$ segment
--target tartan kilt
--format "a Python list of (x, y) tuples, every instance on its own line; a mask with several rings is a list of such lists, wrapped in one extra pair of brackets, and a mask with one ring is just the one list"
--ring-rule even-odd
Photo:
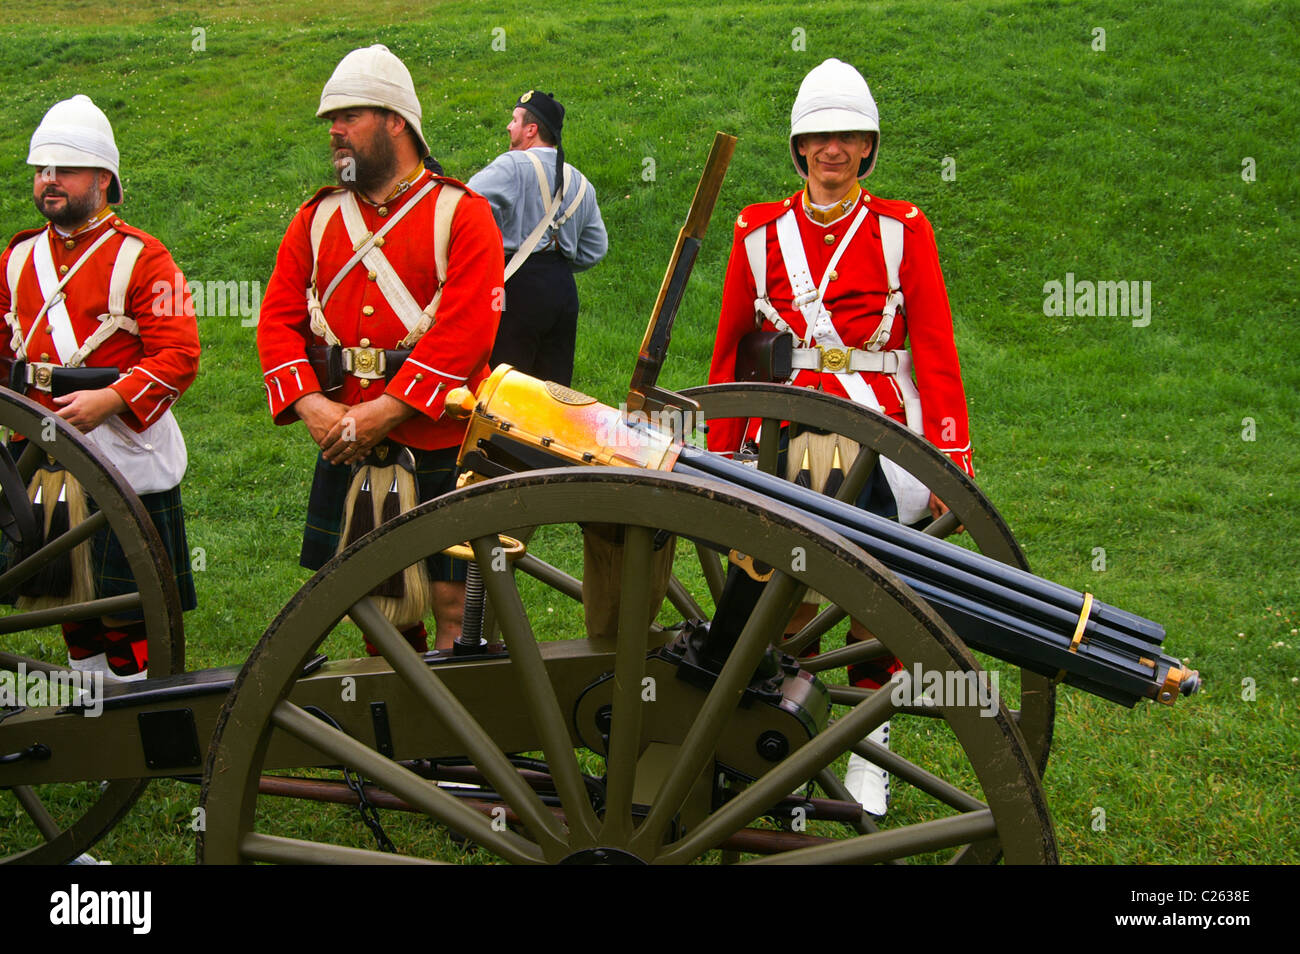
[[(198, 606), (185, 527), (179, 484), (170, 490), (141, 496), (141, 500), (162, 540), (164, 552), (171, 563), (179, 592), (182, 610), (187, 611)], [(137, 586), (121, 544), (111, 530), (103, 528), (89, 539), (91, 574), (96, 596), (100, 598), (137, 592)], [(13, 544), (6, 538), (0, 548), (0, 573), (8, 569), (15, 556)], [(126, 621), (143, 621), (143, 614), (138, 611), (114, 617)], [(87, 497), (87, 508), (91, 514), (99, 509), (92, 498)], [(17, 594), (10, 593), (4, 601), (11, 606)]]
[[(198, 605), (186, 532), (180, 486), (169, 490), (141, 495), (141, 500), (162, 540), (164, 551), (171, 563), (180, 596), (181, 606), (184, 611), (192, 610)], [(113, 533), (105, 528), (91, 537), (91, 570), (97, 593), (100, 598), (136, 592), (138, 588), (121, 545)], [(117, 618), (134, 621), (143, 621), (142, 612), (120, 614)], [(88, 498), (88, 506), (92, 513), (99, 508)]]
[[(344, 520), (344, 508), (352, 471), (350, 466), (331, 464), (318, 454), (308, 505), (307, 518), (300, 557), (300, 565), (311, 570), (317, 570), (337, 554)], [(454, 490), (458, 470), (456, 464), (459, 446), (430, 450), (410, 449), (415, 458), (417, 492), (421, 504)], [(436, 582), (465, 581), (466, 563), (435, 553), (425, 560), (431, 580)]]

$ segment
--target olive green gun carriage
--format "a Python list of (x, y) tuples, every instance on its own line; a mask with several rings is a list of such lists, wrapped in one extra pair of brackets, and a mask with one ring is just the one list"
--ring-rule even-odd
[[(65, 464), (100, 507), (92, 518), (0, 577), (6, 593), (36, 564), (107, 523), (121, 539), (140, 586), (139, 596), (0, 618), (5, 634), (141, 606), (149, 628), (150, 680), (108, 690), (98, 717), (52, 706), (0, 711), (0, 797), (16, 801), (40, 837), (0, 848), (9, 861), (60, 863), (84, 851), (127, 814), (149, 778), (202, 774), (201, 862), (383, 862), (426, 860), (276, 835), (276, 806), (284, 794), (348, 803), (357, 799), (341, 782), (303, 778), (294, 771), (345, 766), (369, 779), (368, 801), (423, 814), (499, 858), (511, 862), (682, 863), (701, 858), (808, 863), (925, 860), (1054, 862), (1057, 849), (1040, 779), (1051, 741), (1052, 681), (1028, 671), (1020, 675), (1020, 706), (926, 705), (895, 692), (855, 690), (836, 671), (855, 660), (892, 652), (907, 670), (974, 679), (981, 665), (937, 613), (866, 552), (792, 507), (724, 483), (632, 468), (555, 468), (476, 482), (384, 525), (321, 569), (282, 609), (242, 667), (182, 673), (184, 637), (170, 571), (139, 501), (79, 435), (27, 399), (0, 391), (0, 424), (30, 441), (17, 466), (25, 475), (45, 453)], [(968, 479), (907, 430), (832, 397), (756, 385), (731, 385), (690, 391), (710, 418), (742, 414), (763, 419), (758, 464), (772, 468), (779, 423), (786, 420), (835, 431), (907, 466), (950, 505), (979, 550), (1022, 568), (1025, 559), (997, 512)], [(490, 633), (500, 633), (505, 648), (475, 656), (417, 655), (375, 608), (368, 593), (414, 560), (469, 542), (484, 576)], [(582, 522), (624, 527), (617, 637), (538, 639), (546, 614), (523, 600), (517, 578), (536, 577), (565, 598), (582, 599), (582, 584), (531, 543), (498, 572), (507, 537), (537, 540)], [(733, 547), (770, 566), (785, 566), (796, 549), (805, 558), (767, 587), (720, 672), (690, 671), (679, 652), (680, 626), (652, 624), (651, 566), (667, 533), (680, 543), (666, 598), (681, 620), (706, 618), (722, 587), (724, 554)], [(850, 750), (888, 767), (906, 810), (877, 823), (849, 798), (834, 768)], [(769, 647), (805, 647), (841, 614), (863, 621), (879, 640), (830, 648), (798, 661)], [(384, 654), (378, 658), (319, 661), (316, 647), (348, 616)], [(812, 585), (831, 606), (803, 632), (786, 638), (792, 591)], [(884, 719), (894, 719), (895, 752), (882, 751), (863, 739)], [(59, 670), (56, 665), (5, 652), (0, 666)], [(59, 813), (69, 787), (96, 794)]]
[[(106, 523), (122, 542), (140, 593), (0, 618), (0, 635), (138, 609), (148, 625), (150, 679), (108, 691), (99, 716), (77, 708), (0, 708), (0, 790), (32, 823), (30, 843), (0, 846), (9, 861), (56, 863), (75, 857), (125, 816), (149, 778), (203, 774), (198, 855), (201, 862), (403, 862), (425, 858), (291, 838), (274, 830), (283, 795), (419, 813), (502, 860), (525, 863), (685, 863), (699, 858), (807, 863), (930, 861), (1050, 863), (1058, 857), (1040, 779), (1047, 763), (1058, 679), (1129, 706), (1146, 697), (1169, 703), (1197, 688), (1197, 675), (1159, 651), (1159, 626), (1032, 576), (1011, 533), (988, 499), (934, 448), (891, 420), (830, 396), (776, 385), (719, 385), (676, 394), (656, 387), (674, 319), (736, 139), (719, 133), (672, 255), (636, 364), (625, 414), (578, 393), (499, 367), (477, 393), (447, 397), (448, 407), (472, 416), (460, 462), (474, 482), (379, 527), (323, 567), (282, 609), (242, 666), (183, 674), (183, 626), (171, 573), (139, 500), (76, 432), (28, 400), (0, 388), (0, 425), (29, 441), (15, 466), (0, 457), (0, 524), (12, 538), (29, 479), (45, 454), (67, 467), (99, 507), (87, 520), (15, 561), (0, 575), (0, 598)], [(468, 555), (483, 584), (483, 631), (503, 644), (466, 640), (467, 653), (415, 653), (368, 594), (416, 561), (451, 549)], [(880, 457), (906, 468), (952, 509), (925, 532), (941, 538), (963, 524), (981, 558), (849, 508)], [(672, 409), (761, 420), (755, 469), (718, 459), (635, 422), (633, 412)], [(833, 501), (775, 478), (785, 424), (842, 435), (862, 446)], [(899, 796), (885, 823), (866, 815), (840, 782), (836, 764), (850, 751), (890, 770)], [(578, 633), (550, 633), (543, 606), (557, 596), (604, 609), (603, 622)], [(316, 649), (347, 617), (383, 654), (373, 659), (323, 660)], [(945, 619), (1010, 667), (1001, 666), (1009, 693), (936, 695), (930, 687), (990, 686), (978, 661)], [(876, 692), (845, 685), (845, 666), (894, 655), (905, 672)], [(586, 583), (562, 567), (581, 526), (619, 542), (590, 559)], [(797, 632), (785, 633), (806, 587), (827, 606)], [(0, 669), (57, 672), (62, 667), (0, 650)], [(370, 786), (291, 774), (338, 767), (374, 780)], [(876, 637), (850, 644), (832, 632), (848, 616)], [(600, 430), (649, 439), (653, 454), (619, 446)], [(886, 719), (893, 725), (891, 750), (866, 739)], [(545, 598), (523, 599), (525, 576), (543, 584)]]

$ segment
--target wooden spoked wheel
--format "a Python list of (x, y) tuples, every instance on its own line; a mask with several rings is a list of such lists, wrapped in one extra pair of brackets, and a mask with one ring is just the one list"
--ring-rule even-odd
[[(184, 642), (182, 613), (173, 573), (158, 534), (142, 504), (121, 475), (84, 441), (80, 433), (36, 403), (7, 389), (0, 389), (0, 428), (26, 439), (12, 445), (17, 457), (9, 485), (17, 498), (44, 457), (58, 462), (81, 483), (96, 507), (87, 519), (18, 562), (11, 546), (9, 562), (0, 578), (0, 601), (11, 604), (21, 583), (52, 558), (108, 526), (121, 543), (139, 588), (137, 593), (71, 606), (28, 612), (12, 610), (0, 618), (0, 668), (12, 672), (61, 671), (67, 666), (32, 656), (36, 631), (68, 621), (141, 611), (148, 633), (149, 671), (151, 678), (179, 672), (183, 667)], [(141, 780), (30, 785), (21, 783), (31, 760), (0, 761), (0, 849), (4, 861), (46, 864), (64, 863), (85, 851), (126, 813), (147, 783)], [(10, 709), (0, 724), (0, 760), (40, 744), (39, 730), (25, 728), (22, 713)], [(27, 504), (24, 499), (9, 500), (6, 494), (0, 501), (6, 515)], [(63, 650), (62, 640), (56, 631), (45, 639)], [(58, 759), (62, 753), (53, 750), (45, 758)], [(88, 720), (87, 731), (94, 731), (93, 720)]]
[[(838, 434), (858, 443), (863, 449), (836, 496), (847, 501), (858, 496), (878, 458), (888, 458), (908, 470), (950, 507), (952, 513), (930, 525), (926, 532), (945, 539), (960, 525), (981, 554), (1028, 571), (1028, 561), (1002, 516), (975, 483), (925, 440), (893, 420), (841, 398), (812, 390), (779, 385), (734, 383), (705, 386), (681, 392), (699, 402), (705, 420), (744, 418), (761, 421), (758, 466), (769, 473), (776, 473), (783, 421)], [(1011, 710), (1041, 775), (1045, 772), (1052, 739), (1056, 694), (1051, 680), (1028, 670), (1018, 671), (1019, 705)], [(845, 647), (842, 642), (833, 653), (825, 641), (819, 659), (801, 659), (801, 664), (830, 681), (832, 671), (853, 661), (855, 653), (871, 652)], [(791, 643), (792, 652), (800, 650), (827, 629), (838, 626), (846, 614), (831, 605)], [(702, 549), (698, 554), (714, 597), (723, 574), (718, 554)]]
[[(877, 562), (835, 534), (810, 526), (797, 511), (717, 483), (618, 468), (568, 468), (497, 478), (449, 494), (379, 528), (325, 566), (282, 611), (250, 655), (219, 717), (204, 775), (199, 860), (210, 863), (421, 860), (278, 834), (273, 801), (258, 793), (269, 750), (315, 752), (321, 764), (347, 765), (433, 820), (501, 859), (521, 863), (687, 863), (754, 833), (750, 827), (806, 780), (817, 776), (899, 709), (893, 693), (874, 693), (825, 728), (805, 712), (803, 735), (786, 733), (784, 746), (763, 734), (764, 767), (721, 785), (721, 762), (751, 765), (756, 757), (751, 727), (789, 716), (783, 708), (739, 703), (794, 609), (793, 593), (812, 584), (870, 626), (909, 667), (975, 679), (979, 665), (941, 619)], [(897, 756), (891, 767), (929, 798), (928, 808), (890, 830), (822, 836), (794, 830), (778, 853), (745, 861), (861, 862), (955, 855), (979, 845), (1014, 862), (1055, 862), (1055, 841), (1037, 772), (1008, 711), (951, 705), (938, 716), (956, 743), (960, 765), (923, 765), (923, 757)], [(513, 823), (506, 829), (416, 772), (380, 753), (368, 732), (344, 733), (290, 699), (303, 664), (346, 614), (379, 649), (419, 714), (392, 728), (395, 739), (416, 725), (431, 750), (454, 744), (501, 798)], [(706, 532), (714, 547), (743, 542), (751, 554), (778, 569), (720, 670), (705, 681), (660, 677), (657, 692), (646, 693), (646, 674), (662, 672), (664, 634), (649, 631), (652, 553), (659, 530), (691, 538)], [(497, 535), (519, 527), (570, 526), (582, 520), (624, 527), (617, 639), (539, 641), (540, 607), (526, 607), (513, 573), (495, 561)], [(376, 610), (367, 593), (411, 562), (465, 540), (472, 543), (509, 659), (429, 665)], [(488, 696), (448, 688), (457, 666), (506, 667), (512, 691)], [(547, 805), (508, 760), (510, 753), (541, 751), (556, 795)], [(504, 706), (519, 709), (530, 730), (524, 747), (498, 741), (497, 717)], [(609, 666), (577, 689), (560, 677), (562, 665), (603, 653)], [(598, 749), (604, 764), (603, 797), (594, 800), (579, 760), (582, 748)], [(796, 674), (811, 698), (825, 700), (825, 690), (805, 674)], [(585, 699), (603, 691), (609, 704), (591, 707)]]

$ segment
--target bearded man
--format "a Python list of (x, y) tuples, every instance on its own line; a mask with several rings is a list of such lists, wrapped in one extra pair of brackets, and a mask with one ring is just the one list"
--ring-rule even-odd
[[(496, 333), (503, 293), (502, 245), (488, 203), (456, 181), (433, 173), (423, 164), (430, 152), (421, 128), (422, 110), (408, 69), (387, 47), (376, 45), (347, 54), (324, 86), (317, 115), (327, 120), (337, 187), (322, 188), (298, 210), (282, 241), (260, 311), (258, 343), (271, 414), (280, 426), (302, 421), (319, 448), (300, 563), (317, 570), (345, 544), (398, 511), (453, 489), (456, 458), (466, 425), (443, 414), (447, 392), (459, 384), (474, 388), (488, 375), (487, 361)], [(464, 567), (441, 556), (426, 562), (431, 591), (424, 597), (418, 566), (395, 581), (384, 611), (418, 651), (428, 649), (423, 614), (431, 607), (437, 623), (436, 646), (447, 649), (459, 634), (464, 600)]]
[[(12, 336), (0, 345), (0, 363), (10, 368), (4, 381), (79, 429), (126, 478), (148, 511), (172, 563), (184, 610), (197, 605), (179, 487), (187, 466), (186, 446), (170, 408), (196, 377), (200, 350), (196, 321), (185, 280), (165, 247), (152, 236), (125, 223), (109, 206), (123, 201), (118, 150), (109, 119), (86, 95), (78, 95), (52, 106), (32, 137), (28, 164), (36, 167), (33, 200), (49, 225), (16, 234), (0, 262), (0, 306)], [(82, 601), (138, 591), (119, 540), (105, 528), (69, 555), (65, 582), (52, 572), (24, 592), (27, 607)], [(62, 624), (71, 667), (123, 682), (147, 676), (147, 636), (140, 613)], [(31, 489), (48, 539), (77, 522), (89, 506), (79, 485), (61, 469), (41, 467)]]

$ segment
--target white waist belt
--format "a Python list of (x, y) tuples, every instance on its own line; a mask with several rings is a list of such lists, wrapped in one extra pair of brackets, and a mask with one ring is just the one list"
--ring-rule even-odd
[(866, 372), (897, 374), (900, 367), (899, 355), (896, 351), (874, 352), (851, 348), (818, 346), (813, 348), (794, 348), (792, 352), (792, 369), (842, 374)]

